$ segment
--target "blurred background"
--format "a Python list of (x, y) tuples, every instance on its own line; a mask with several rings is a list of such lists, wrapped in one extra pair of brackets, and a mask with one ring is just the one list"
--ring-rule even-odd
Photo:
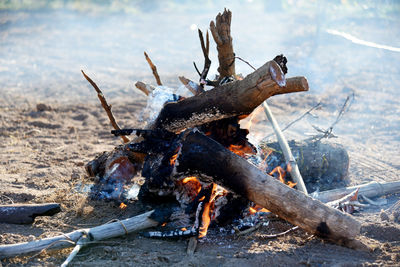
[[(140, 80), (155, 83), (142, 53), (146, 50), (155, 64), (165, 85), (178, 86), (177, 75), (183, 75), (196, 81), (198, 77), (193, 66), (193, 60), (202, 67), (203, 59), (196, 29), (207, 30), (210, 22), (225, 7), (233, 11), (232, 30), (235, 53), (257, 68), (281, 52), (288, 57), (289, 76), (303, 75), (308, 77), (312, 94), (320, 94), (334, 86), (358, 87), (360, 83), (372, 91), (388, 91), (396, 93), (400, 83), (400, 1), (391, 0), (381, 1), (353, 1), (349, 0), (323, 1), (284, 0), (280, 1), (243, 0), (239, 1), (198, 1), (190, 0), (168, 1), (144, 0), (131, 1), (123, 0), (108, 1), (94, 0), (0, 0), (0, 92), (10, 105), (26, 98), (33, 98), (37, 100), (48, 99), (59, 102), (69, 102), (95, 100), (92, 90), (80, 72), (81, 68), (95, 80), (109, 98), (140, 95), (134, 87), (134, 82)], [(218, 64), (214, 41), (211, 40), (210, 58), (213, 62), (209, 77), (214, 76)], [(236, 61), (237, 72), (246, 75), (252, 71), (246, 64)]]

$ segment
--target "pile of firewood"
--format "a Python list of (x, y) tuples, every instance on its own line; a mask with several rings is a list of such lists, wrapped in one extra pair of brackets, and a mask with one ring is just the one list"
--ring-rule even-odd
[[(91, 196), (100, 199), (121, 200), (127, 185), (131, 183), (133, 177), (140, 172), (145, 179), (139, 194), (139, 200), (153, 205), (156, 209), (138, 216), (89, 229), (82, 229), (60, 236), (22, 244), (0, 246), (0, 258), (9, 257), (41, 251), (46, 248), (58, 249), (76, 245), (65, 265), (69, 263), (82, 246), (91, 241), (114, 237), (156, 226), (169, 221), (178, 213), (184, 214), (189, 227), (175, 231), (174, 235), (195, 237), (204, 236), (211, 219), (218, 220), (219, 215), (235, 212), (225, 222), (241, 215), (241, 211), (252, 203), (265, 208), (285, 220), (316, 236), (352, 248), (367, 249), (358, 239), (361, 224), (351, 216), (341, 211), (348, 209), (347, 201), (356, 201), (357, 193), (371, 197), (375, 191), (370, 189), (372, 185), (359, 189), (356, 194), (351, 194), (356, 188), (311, 197), (301, 176), (295, 159), (282, 135), (278, 137), (284, 156), (284, 161), (297, 190), (288, 186), (251, 163), (250, 157), (257, 154), (257, 148), (247, 140), (248, 131), (240, 128), (239, 121), (252, 113), (254, 109), (264, 103), (270, 120), (274, 120), (264, 101), (273, 95), (307, 91), (309, 86), (305, 77), (285, 78), (287, 58), (280, 54), (243, 79), (235, 74), (235, 58), (230, 31), (231, 21), (231, 12), (226, 10), (210, 23), (210, 29), (218, 50), (219, 74), (213, 81), (207, 77), (210, 67), (208, 30), (205, 37), (199, 29), (200, 42), (204, 57), (203, 71), (197, 70), (200, 78), (198, 83), (181, 76), (181, 81), (194, 96), (190, 97), (173, 96), (170, 102), (165, 103), (156, 119), (148, 124), (146, 129), (120, 129), (103, 94), (96, 84), (84, 73), (83, 74), (96, 90), (114, 128), (113, 134), (122, 138), (124, 144), (100, 155), (85, 166), (89, 176), (98, 177)], [(341, 154), (340, 180), (347, 175), (348, 154), (340, 148), (335, 153)], [(135, 85), (144, 93), (149, 96), (161, 88), (140, 82)], [(146, 53), (144, 53), (159, 86), (163, 85), (155, 66)], [(334, 206), (322, 203), (341, 199)], [(394, 192), (392, 183), (385, 192)], [(161, 204), (172, 204), (167, 208), (159, 208)], [(131, 133), (137, 135), (131, 141), (128, 137)], [(214, 87), (207, 91), (207, 86)], [(224, 221), (221, 215), (219, 222)]]

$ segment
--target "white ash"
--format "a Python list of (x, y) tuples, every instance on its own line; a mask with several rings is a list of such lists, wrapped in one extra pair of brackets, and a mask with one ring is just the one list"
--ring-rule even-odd
[(184, 130), (184, 129), (193, 127), (207, 123), (212, 121), (219, 120), (233, 116), (231, 114), (227, 114), (221, 113), (219, 109), (216, 107), (213, 108), (200, 113), (193, 113), (189, 119), (184, 119), (174, 120), (167, 125), (165, 126), (166, 130), (173, 132), (178, 132)]

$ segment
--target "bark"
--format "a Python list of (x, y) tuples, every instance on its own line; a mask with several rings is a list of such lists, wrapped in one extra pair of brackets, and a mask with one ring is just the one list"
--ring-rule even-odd
[(253, 73), (249, 74), (245, 79), (228, 83), (193, 97), (187, 98), (177, 102), (169, 103), (164, 106), (155, 122), (154, 128), (162, 128), (172, 132), (177, 132), (213, 121), (240, 115), (248, 115), (265, 100), (271, 96), (284, 93), (304, 91), (308, 91), (308, 85), (305, 77), (297, 77), (290, 79), (286, 86), (286, 81), (282, 72), (278, 64), (274, 61), (269, 61)]
[(226, 77), (230, 76), (235, 75), (235, 55), (233, 51), (232, 38), (230, 33), (231, 29), (231, 20), (232, 14), (230, 10), (225, 9), (223, 13), (219, 13), (216, 18), (216, 22), (212, 21), (210, 23), (210, 28), (213, 38), (217, 45), (219, 65), (218, 71), (220, 74), (220, 78)]
[(33, 223), (34, 219), (38, 216), (51, 216), (61, 211), (60, 204), (56, 203), (47, 203), (43, 204), (18, 204), (4, 205), (0, 205), (0, 223), (24, 224), (28, 224)]
[(244, 159), (231, 152), (213, 140), (205, 136), (198, 132), (188, 134), (184, 142), (179, 156), (177, 160), (175, 172), (176, 175), (194, 175), (206, 182), (214, 182), (266, 208), (280, 217), (298, 226), (308, 232), (337, 243), (351, 247), (355, 246), (359, 243), (355, 239), (360, 232), (361, 225), (358, 221), (346, 214), (327, 206), (321, 202), (312, 198), (281, 183), (274, 178), (264, 173)]

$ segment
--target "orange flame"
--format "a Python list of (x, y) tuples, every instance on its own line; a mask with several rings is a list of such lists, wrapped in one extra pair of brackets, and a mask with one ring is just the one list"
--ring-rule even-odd
[(190, 198), (190, 199), (194, 200), (195, 198), (201, 190), (202, 187), (201, 184), (197, 178), (193, 176), (189, 177), (187, 177), (181, 180), (180, 182), (184, 187), (187, 194)]
[(127, 208), (127, 205), (125, 203), (121, 202), (119, 206), (119, 208), (123, 210)]
[(235, 145), (231, 144), (228, 149), (234, 153), (241, 157), (244, 157), (246, 153), (247, 154), (255, 154), (254, 150), (249, 146), (241, 145)]
[(214, 207), (214, 197), (216, 193), (216, 188), (217, 188), (216, 184), (213, 183), (212, 186), (212, 191), (210, 199), (207, 203), (204, 203), (204, 206), (202, 216), (202, 224), (200, 228), (199, 229), (199, 238), (206, 236), (209, 225), (211, 220), (211, 216), (210, 215), (212, 214)]
[[(296, 183), (289, 181), (286, 182), (285, 180), (286, 172), (282, 167), (278, 166), (272, 170), (269, 174), (270, 175), (272, 175), (277, 172), (279, 176), (278, 179), (279, 177), (280, 182), (281, 182), (287, 185), (292, 188), (297, 184), (298, 183)], [(292, 168), (291, 167), (289, 163), (288, 166), (288, 170)]]
[(177, 161), (178, 153), (177, 153), (171, 157), (170, 160), (170, 165), (175, 165), (176, 159)]
[(284, 183), (285, 185), (285, 181), (284, 177), (286, 176), (286, 172), (284, 171), (282, 167), (278, 166), (276, 167), (268, 174), (272, 176), (273, 174), (277, 172), (279, 176), (278, 179), (279, 177), (280, 182)]
[(255, 206), (249, 208), (249, 215), (256, 214), (254, 213), (261, 212), (268, 212), (270, 211), (266, 209), (257, 204), (253, 205)]

